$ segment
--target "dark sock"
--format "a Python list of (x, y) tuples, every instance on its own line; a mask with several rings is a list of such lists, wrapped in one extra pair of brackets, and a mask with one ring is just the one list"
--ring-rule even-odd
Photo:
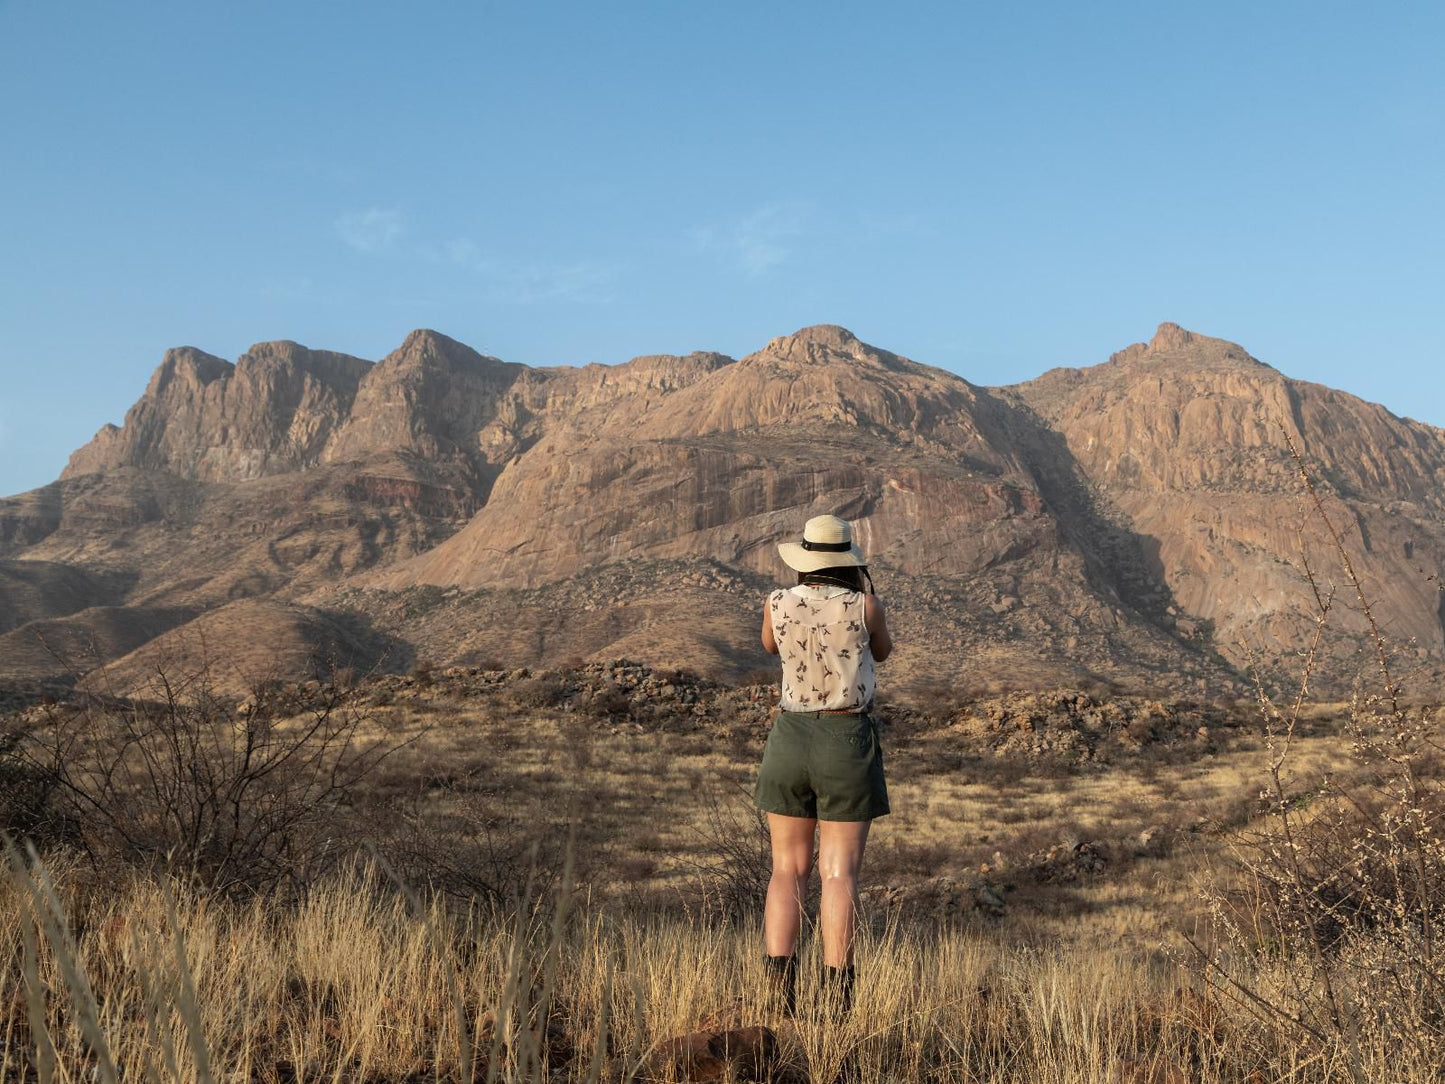
[(851, 1010), (854, 979), (854, 966), (849, 965), (842, 967), (825, 966), (823, 986), (825, 997), (829, 999), (830, 1007), (835, 1008), (840, 1017), (847, 1015)]
[(793, 1016), (796, 1010), (796, 981), (797, 955), (777, 956), (767, 955), (765, 959), (765, 970), (767, 982), (770, 990), (786, 1015)]

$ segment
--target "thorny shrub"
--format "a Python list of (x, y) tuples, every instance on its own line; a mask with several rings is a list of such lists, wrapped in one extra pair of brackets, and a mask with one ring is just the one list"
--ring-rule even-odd
[(453, 779), (439, 780), (429, 793), (417, 792), (379, 802), (369, 811), (370, 838), (408, 883), (457, 901), (509, 906), (523, 887), (530, 884), (541, 898), (549, 897), (570, 862), (577, 877), (590, 878), (601, 846), (600, 828), (579, 814), (597, 800), (578, 785), (558, 792), (564, 801), (561, 818), (539, 818), (520, 801), (514, 784), (470, 773)]
[[(27, 776), (45, 808), (40, 823), (69, 825), (68, 839), (98, 870), (115, 869), (117, 864), (186, 875), (205, 890), (226, 894), (268, 893), (297, 896), (353, 849), (349, 812), (361, 784), (399, 744), (365, 737), (366, 715), (346, 682), (323, 685), (310, 697), (278, 682), (260, 682), (243, 703), (215, 691), (205, 668), (188, 673), (158, 667), (149, 699), (122, 700), (89, 698), (45, 706), (11, 734), (13, 764)], [(11, 818), (10, 830), (43, 845), (47, 840)]]
[(697, 844), (696, 855), (689, 863), (699, 894), (702, 913), (706, 918), (732, 920), (750, 918), (761, 912), (772, 872), (771, 840), (764, 814), (756, 808), (746, 787), (722, 790), (708, 789), (703, 792), (704, 814), (701, 825), (694, 830)]
[[(1429, 712), (1407, 705), (1392, 668), (1392, 655), (1347, 551), (1296, 446), (1284, 437), (1306, 495), (1306, 519), (1300, 530), (1305, 575), (1314, 604), (1314, 628), (1291, 699), (1282, 702), (1260, 678), (1256, 691), (1268, 753), (1262, 817), (1233, 833), (1234, 882), (1212, 881), (1204, 891), (1214, 919), (1212, 941), (1191, 941), (1207, 979), (1263, 1022), (1262, 1042), (1295, 1044), (1318, 1068), (1319, 1079), (1354, 1082), (1437, 1078), (1445, 1066), (1445, 794), (1435, 768), (1441, 749), (1438, 727)], [(1354, 696), (1343, 724), (1356, 770), (1307, 779), (1297, 776), (1292, 759), (1327, 627), (1337, 607), (1335, 589), (1310, 561), (1304, 530), (1312, 519), (1325, 530), (1344, 586), (1367, 623), (1377, 688)]]
[(13, 837), (33, 840), (38, 846), (47, 847), (74, 837), (74, 826), (54, 809), (50, 800), (56, 784), (51, 774), (37, 767), (25, 754), (24, 748), (27, 729), (16, 717), (0, 721), (0, 831)]

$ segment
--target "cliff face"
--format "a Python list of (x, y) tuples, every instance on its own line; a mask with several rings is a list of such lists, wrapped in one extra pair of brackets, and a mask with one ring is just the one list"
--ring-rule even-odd
[[(1106, 507), (1146, 544), (1147, 556), (1174, 606), (1190, 621), (1211, 621), (1220, 650), (1242, 662), (1245, 643), (1273, 651), (1297, 642), (1301, 614), (1309, 608), (1301, 575), (1307, 557), (1326, 586), (1343, 584), (1333, 547), (1303, 493), (1300, 466), (1316, 479), (1326, 510), (1342, 534), (1369, 594), (1398, 637), (1434, 653), (1445, 649), (1437, 589), (1427, 575), (1445, 565), (1445, 431), (1404, 419), (1348, 394), (1290, 379), (1250, 357), (1241, 347), (1165, 324), (1149, 344), (1136, 344), (1092, 369), (1054, 371), (1005, 392), (1030, 407), (1057, 434)], [(1363, 631), (1363, 621), (1344, 606), (1335, 621), (1341, 630)], [(1289, 442), (1300, 452), (1300, 464), (1288, 455)]]
[(61, 478), (124, 467), (163, 471), (198, 481), (235, 481), (303, 469), (320, 462), (341, 421), (349, 415), (359, 384), (373, 366), (360, 359), (329, 352), (314, 352), (291, 342), (259, 343), (233, 364), (190, 347), (168, 351), (139, 402), (128, 412), (123, 427), (107, 426), (72, 456)]
[(431, 331), (412, 332), (399, 349), (372, 368), (360, 382), (347, 417), (321, 455), (327, 463), (356, 461), (402, 451), (429, 461), (454, 461), (477, 473), (478, 478), (489, 478), (491, 464), (476, 437), (494, 415), (498, 400), (526, 369), (481, 355), (462, 344)]
[[(511, 651), (494, 612), (499, 605), (532, 615), (536, 638), (513, 662), (545, 662), (560, 649), (583, 654), (669, 643), (668, 659), (751, 669), (752, 601), (717, 595), (787, 577), (774, 546), (823, 511), (850, 518), (906, 633), (896, 669), (924, 674), (1153, 675), (1195, 686), (1232, 680), (1221, 659), (1242, 665), (1251, 648), (1285, 654), (1297, 646), (1310, 599), (1299, 568), (1306, 554), (1324, 583), (1341, 581), (1284, 442), (1294, 441), (1391, 632), (1429, 665), (1445, 660), (1438, 572), (1445, 564), (1445, 434), (1338, 391), (1289, 379), (1233, 344), (1163, 324), (1154, 337), (1089, 368), (1055, 370), (1012, 388), (989, 389), (868, 345), (838, 326), (807, 327), (737, 361), (715, 353), (641, 357), (622, 365), (535, 369), (487, 357), (432, 331), (417, 331), (380, 363), (283, 343), (258, 344), (233, 364), (188, 347), (169, 352), (121, 427), (108, 426), (74, 456), (58, 483), (0, 502), (0, 550), (15, 611), (0, 646), (23, 644), (28, 622), (49, 622), (50, 636), (134, 646), (215, 608), (263, 597), (358, 607), (432, 661)], [(477, 592), (477, 614), (430, 625), (399, 602), (420, 590)], [(1363, 625), (1342, 605), (1331, 649), (1342, 659)], [(644, 627), (617, 623), (623, 601)], [(654, 582), (648, 568), (699, 586)], [(625, 601), (595, 584), (625, 581)], [(571, 622), (570, 605), (598, 616)]]
[(904, 571), (951, 575), (978, 569), (1023, 539), (1049, 533), (1036, 489), (1011, 448), (992, 399), (960, 378), (870, 348), (840, 328), (807, 328), (733, 364), (699, 365), (683, 379), (597, 404), (552, 397), (534, 441), (500, 475), (491, 499), (462, 531), (434, 550), (378, 576), (381, 585), (531, 586), (569, 576), (602, 560), (697, 555), (771, 574), (782, 572), (773, 544), (797, 531), (800, 517), (829, 509), (854, 520), (876, 561)]

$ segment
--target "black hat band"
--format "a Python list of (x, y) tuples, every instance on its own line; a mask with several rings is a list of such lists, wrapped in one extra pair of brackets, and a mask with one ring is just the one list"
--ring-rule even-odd
[(852, 546), (851, 542), (830, 543), (814, 542), (805, 539), (800, 543), (803, 549), (809, 551), (834, 552), (847, 552), (851, 550)]

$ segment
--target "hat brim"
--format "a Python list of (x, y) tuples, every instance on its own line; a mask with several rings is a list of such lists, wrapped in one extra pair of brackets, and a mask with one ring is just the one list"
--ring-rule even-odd
[(852, 545), (848, 551), (822, 551), (805, 549), (801, 543), (779, 543), (778, 550), (781, 558), (790, 568), (800, 572), (811, 572), (830, 567), (862, 566), (866, 563), (863, 554), (856, 544)]

